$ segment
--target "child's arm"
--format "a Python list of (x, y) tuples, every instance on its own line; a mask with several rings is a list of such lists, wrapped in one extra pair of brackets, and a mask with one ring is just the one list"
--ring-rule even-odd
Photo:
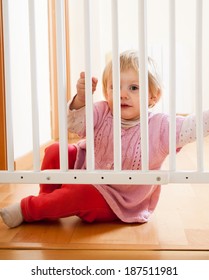
[[(182, 147), (187, 144), (195, 141), (196, 139), (196, 119), (195, 115), (190, 115), (186, 117), (185, 118), (181, 128), (179, 140), (179, 147)], [(209, 110), (203, 112), (203, 133), (204, 137), (208, 136), (209, 134)]]
[[(86, 73), (82, 72), (80, 73), (80, 77), (77, 82), (77, 93), (74, 98), (70, 105), (70, 109), (73, 110), (73, 109), (77, 110), (85, 106), (85, 74)], [(97, 78), (93, 77), (92, 78), (92, 93), (94, 93), (96, 89), (97, 83), (98, 82)]]
[[(68, 102), (68, 116), (67, 114), (68, 120), (68, 127), (69, 131), (73, 132), (81, 137), (85, 137), (86, 132), (85, 123), (85, 107), (84, 109), (85, 103), (85, 73), (81, 71), (80, 76), (80, 77), (77, 82), (77, 93), (73, 99), (73, 100)], [(93, 77), (92, 80), (92, 90), (93, 94), (96, 89), (97, 84), (98, 80), (97, 79)]]

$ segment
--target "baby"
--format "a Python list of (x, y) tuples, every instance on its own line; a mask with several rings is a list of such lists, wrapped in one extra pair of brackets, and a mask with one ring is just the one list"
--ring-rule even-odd
[[(159, 199), (161, 187), (160, 185), (144, 185), (139, 183), (138, 185), (102, 184), (41, 184), (39, 195), (25, 197), (18, 203), (11, 205), (0, 210), (1, 217), (6, 225), (11, 228), (19, 225), (23, 222), (33, 222), (43, 220), (58, 219), (75, 215), (87, 222), (107, 222), (118, 220), (128, 223), (142, 223), (147, 222), (151, 214), (155, 209)], [(122, 156), (122, 170), (141, 170), (140, 108), (139, 60), (137, 51), (124, 51), (120, 56), (120, 81)], [(94, 128), (95, 168), (101, 170), (113, 169), (114, 165), (113, 152), (113, 101), (112, 62), (110, 61), (105, 68), (103, 74), (103, 92), (106, 100), (94, 103)], [(77, 94), (68, 104), (68, 127), (70, 131), (79, 135), (82, 139), (76, 144), (68, 146), (68, 169), (86, 169), (86, 151), (85, 104), (85, 94), (92, 94), (85, 92), (85, 74), (81, 72), (77, 85)], [(154, 113), (148, 112), (149, 134), (149, 170), (159, 170), (169, 152), (169, 115), (162, 113)], [(185, 145), (195, 140), (196, 136), (195, 127), (195, 116), (190, 115), (186, 117), (176, 116), (176, 149), (177, 153)], [(149, 107), (153, 107), (160, 100), (162, 93), (162, 85), (153, 60), (148, 58), (148, 76), (149, 94), (148, 99)], [(51, 169), (59, 169), (59, 143), (54, 143), (46, 149), (42, 165), (42, 170)], [(205, 111), (203, 115), (204, 119), (204, 136), (209, 135), (209, 111)], [(96, 89), (97, 78), (92, 78), (92, 85), (93, 93)]]

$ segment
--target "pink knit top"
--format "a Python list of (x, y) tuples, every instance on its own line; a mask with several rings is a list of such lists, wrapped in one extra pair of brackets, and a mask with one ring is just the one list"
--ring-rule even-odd
[[(151, 214), (157, 205), (159, 198), (161, 189), (161, 185), (104, 185), (94, 184), (95, 188), (101, 193), (113, 211), (122, 221), (132, 223), (137, 222), (142, 223), (147, 222)], [(106, 101), (101, 101), (94, 104), (94, 126), (95, 140), (94, 144), (95, 152), (95, 169), (105, 170), (112, 169), (114, 164), (113, 155), (113, 117)], [(169, 124), (168, 115), (160, 113), (157, 114), (149, 113), (148, 121), (149, 125), (149, 169), (154, 170), (159, 170), (169, 151)], [(122, 128), (122, 170), (141, 170), (141, 151), (140, 128), (140, 123), (130, 128)], [(83, 139), (79, 141), (77, 145), (78, 153), (77, 159), (75, 165), (75, 169), (86, 169), (86, 152), (85, 129), (85, 107), (78, 110), (68, 110), (68, 127), (70, 131), (77, 134)], [(195, 140), (195, 120), (194, 116), (183, 117), (178, 115), (176, 118), (176, 143), (177, 151), (186, 144)], [(204, 113), (204, 129), (205, 135), (209, 135), (209, 111)]]

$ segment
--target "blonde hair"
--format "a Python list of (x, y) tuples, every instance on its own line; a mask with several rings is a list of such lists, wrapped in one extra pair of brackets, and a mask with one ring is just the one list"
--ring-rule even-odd
[[(157, 103), (161, 97), (163, 88), (161, 80), (159, 74), (158, 75), (156, 64), (152, 58), (148, 57), (148, 81), (149, 93), (151, 98), (155, 98), (155, 103)], [(138, 74), (139, 70), (139, 61), (138, 52), (133, 50), (129, 50), (120, 54), (120, 72), (127, 71), (125, 70), (131, 69), (135, 70)], [(106, 99), (107, 91), (107, 80), (112, 78), (112, 59), (106, 66), (103, 72), (102, 83), (103, 89), (103, 93)], [(154, 106), (151, 103), (150, 107)]]

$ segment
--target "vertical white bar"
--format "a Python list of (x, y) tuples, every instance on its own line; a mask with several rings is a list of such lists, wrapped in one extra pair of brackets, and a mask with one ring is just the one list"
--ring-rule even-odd
[(122, 166), (121, 161), (121, 117), (120, 96), (120, 62), (119, 45), (118, 24), (118, 1), (116, 0), (112, 0), (112, 68), (113, 90), (113, 117), (114, 139), (114, 170), (120, 171)]
[(176, 15), (175, 17), (176, 11), (175, 0), (170, 0), (169, 7), (169, 61), (169, 110), (170, 116), (169, 137), (169, 169), (173, 172), (176, 168), (176, 29), (175, 25), (176, 21)]
[(39, 132), (39, 119), (38, 100), (37, 79), (37, 61), (36, 42), (36, 38), (35, 17), (35, 1), (28, 0), (29, 24), (29, 31), (30, 53), (30, 61), (31, 83), (31, 87), (32, 109), (32, 122), (33, 144), (33, 167), (34, 171), (39, 171), (40, 169), (40, 153)]
[(92, 36), (91, 31), (91, 12), (90, 1), (88, 0), (84, 0), (84, 17), (85, 39), (85, 87), (86, 117), (86, 136), (87, 154), (87, 158), (86, 162), (87, 166), (87, 170), (91, 171), (95, 169), (94, 150), (94, 128), (93, 107), (92, 86), (92, 79), (91, 75), (92, 71), (91, 66), (91, 40)]
[(141, 155), (142, 165), (142, 171), (149, 171), (149, 156), (148, 133), (148, 69), (147, 62), (148, 64), (147, 47), (147, 1), (143, 0), (139, 0), (138, 8), (139, 40), (139, 74), (140, 96), (140, 121), (141, 129), (140, 127), (141, 137), (141, 149), (142, 157)]
[(66, 107), (67, 102), (66, 97), (66, 49), (65, 26), (65, 5), (64, 0), (56, 1), (56, 20), (57, 25), (56, 27), (57, 43), (57, 47), (58, 77), (58, 99), (59, 121), (59, 129), (60, 151), (60, 170), (64, 171), (68, 170), (68, 142), (67, 119), (67, 105)]
[(4, 55), (5, 59), (4, 63), (5, 71), (5, 83), (6, 101), (5, 99), (6, 105), (6, 121), (7, 143), (7, 161), (8, 171), (14, 171), (14, 148), (13, 129), (12, 108), (12, 88), (11, 83), (12, 85), (11, 69), (12, 65), (11, 64), (11, 53), (10, 32), (10, 28), (9, 7), (9, 2), (8, 0), (4, 0), (3, 2), (3, 6), (4, 36)]
[(203, 103), (202, 96), (202, 39), (203, 41), (202, 34), (202, 21), (203, 1), (201, 0), (196, 0), (196, 56), (195, 60), (196, 68), (195, 66), (196, 72), (196, 83), (195, 87), (196, 93), (195, 95), (196, 99), (196, 124), (197, 146), (197, 170), (201, 172), (204, 168), (203, 159), (203, 127), (203, 116), (202, 109), (203, 111), (202, 101)]

